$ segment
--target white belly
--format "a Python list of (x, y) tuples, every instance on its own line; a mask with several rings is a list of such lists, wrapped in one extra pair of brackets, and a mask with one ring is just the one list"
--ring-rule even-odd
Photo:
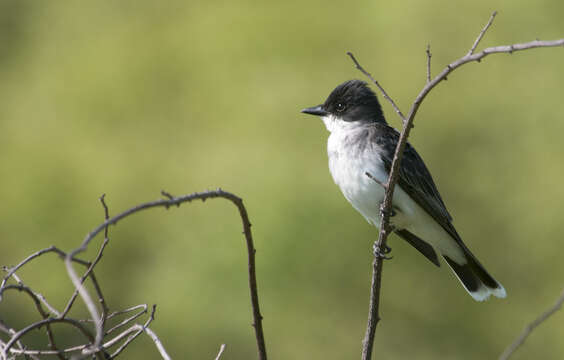
[[(379, 227), (380, 217), (380, 205), (383, 200), (385, 192), (383, 187), (365, 174), (368, 173), (379, 181), (383, 183), (387, 182), (387, 173), (385, 172), (383, 162), (378, 157), (373, 155), (367, 158), (364, 154), (349, 154), (342, 152), (330, 152), (329, 161), (329, 166), (332, 177), (341, 190), (346, 199), (350, 202), (352, 206), (364, 216), (368, 222)], [(394, 205), (404, 199), (407, 195), (401, 188), (396, 187), (394, 194)], [(396, 214), (393, 220), (394, 225), (401, 228), (405, 224), (403, 214)], [(408, 207), (405, 211), (410, 211)]]
[[(373, 143), (372, 148), (351, 150), (350, 147), (346, 149), (343, 145), (347, 141), (337, 132), (331, 132), (328, 142), (329, 168), (334, 181), (340, 188), (343, 194), (353, 207), (363, 215), (369, 223), (379, 228), (380, 220), (380, 205), (383, 200), (385, 191), (381, 185), (366, 175), (367, 172), (382, 183), (386, 183), (388, 175), (385, 170), (384, 165)], [(398, 185), (396, 185), (392, 204), (395, 209), (395, 216), (390, 220), (397, 229), (406, 229), (433, 246), (441, 253), (447, 255), (452, 259), (461, 263), (465, 262), (463, 254), (460, 248), (447, 232)]]

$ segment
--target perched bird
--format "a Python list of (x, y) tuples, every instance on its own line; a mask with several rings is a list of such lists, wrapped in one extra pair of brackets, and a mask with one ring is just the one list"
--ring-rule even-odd
[[(334, 89), (323, 104), (302, 110), (303, 113), (320, 116), (330, 133), (327, 148), (331, 175), (345, 197), (366, 219), (371, 224), (378, 227), (380, 219), (380, 206), (384, 197), (384, 188), (375, 179), (383, 184), (387, 182), (396, 146), (399, 139), (399, 133), (387, 124), (377, 97), (364, 81), (350, 80), (341, 84)], [(438, 254), (442, 256), (470, 295), (477, 301), (483, 301), (491, 295), (502, 298), (506, 296), (505, 288), (489, 274), (463, 242), (452, 224), (452, 220), (427, 168), (415, 149), (408, 143), (405, 149), (399, 173), (399, 179), (394, 191), (391, 222), (395, 232), (415, 248), (435, 265), (440, 266)]]

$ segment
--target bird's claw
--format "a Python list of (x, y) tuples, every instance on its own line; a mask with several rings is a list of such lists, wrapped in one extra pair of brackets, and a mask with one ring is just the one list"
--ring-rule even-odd
[(390, 211), (389, 212), (384, 209), (384, 205), (382, 202), (380, 205), (380, 212), (381, 216), (383, 216), (387, 214), (389, 214), (389, 218), (391, 218), (395, 216), (396, 214), (396, 212), (394, 208), (390, 209)]
[(392, 250), (389, 246), (385, 245), (384, 245), (381, 250), (380, 247), (375, 243), (373, 246), (373, 252), (374, 256), (385, 260), (389, 260), (393, 258), (393, 256), (387, 256), (391, 251)]

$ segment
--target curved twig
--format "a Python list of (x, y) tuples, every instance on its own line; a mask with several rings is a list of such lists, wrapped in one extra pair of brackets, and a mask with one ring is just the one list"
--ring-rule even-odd
[[(0, 284), (0, 302), (2, 299), (2, 290), (5, 286), (7, 282), (15, 273), (19, 269), (23, 266), (42, 255), (46, 253), (53, 252), (57, 254), (62, 257), (65, 257), (67, 254), (54, 246), (50, 246), (50, 247), (40, 250), (30, 255), (23, 260), (15, 266), (11, 268), (5, 267), (3, 268), (7, 273)], [(88, 262), (80, 259), (74, 258), (73, 261), (77, 262), (83, 265), (88, 265)]]
[[(30, 296), (42, 318), (46, 319), (50, 316), (41, 306), (42, 301), (35, 293), (32, 289), (26, 286), (21, 282), (17, 285), (9, 285), (5, 286), (2, 290), (9, 290), (13, 289), (22, 292), (22, 291)], [(46, 325), (46, 329), (49, 345), (53, 351), (57, 349), (55, 341), (52, 329), (49, 322)], [(59, 359), (65, 360), (62, 355), (58, 354)], [(10, 348), (6, 347), (3, 351), (7, 351)]]
[[(65, 318), (48, 318), (29, 325), (16, 333), (10, 339), (2, 350), (2, 356), (7, 359), (7, 354), (11, 347), (22, 337), (28, 333), (33, 330), (41, 327), (45, 325), (59, 323), (66, 323), (71, 325), (77, 328), (90, 342), (94, 342), (94, 338), (86, 328), (76, 320)], [(98, 352), (97, 357), (103, 360), (103, 354)]]
[(91, 350), (83, 352), (86, 354), (97, 352), (101, 346), (104, 332), (103, 328), (103, 324), (100, 318), (96, 304), (82, 283), (78, 275), (72, 265), (72, 259), (79, 253), (85, 251), (87, 247), (94, 237), (101, 231), (110, 225), (114, 225), (124, 218), (140, 211), (157, 207), (162, 207), (169, 208), (174, 205), (178, 206), (183, 203), (195, 200), (203, 200), (217, 198), (223, 198), (229, 200), (238, 208), (243, 226), (243, 232), (246, 240), (248, 253), (248, 265), (249, 283), (253, 316), (253, 326), (255, 330), (259, 359), (266, 360), (266, 350), (264, 338), (264, 333), (262, 325), (262, 318), (259, 305), (255, 266), (255, 250), (252, 237), (251, 226), (246, 209), (241, 198), (231, 193), (218, 189), (219, 190), (199, 192), (187, 195), (175, 197), (167, 193), (163, 193), (167, 198), (138, 205), (108, 219), (98, 226), (88, 234), (83, 241), (80, 247), (68, 253), (65, 258), (65, 264), (70, 278), (86, 305), (91, 317), (95, 324), (96, 330), (95, 340)]
[(524, 343), (527, 338), (537, 326), (538, 326), (559, 310), (560, 310), (564, 303), (564, 291), (563, 291), (553, 306), (552, 306), (540, 315), (533, 321), (526, 326), (521, 333), (510, 346), (508, 346), (499, 358), (499, 360), (506, 360)]

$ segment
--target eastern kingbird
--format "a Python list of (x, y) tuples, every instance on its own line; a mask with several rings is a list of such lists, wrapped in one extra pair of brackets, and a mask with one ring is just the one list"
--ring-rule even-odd
[[(336, 87), (323, 104), (302, 110), (303, 113), (320, 116), (330, 133), (327, 146), (330, 172), (334, 180), (353, 207), (363, 215), (370, 224), (378, 227), (380, 219), (380, 205), (384, 197), (384, 188), (373, 179), (386, 184), (399, 137), (399, 133), (387, 124), (377, 97), (364, 81), (350, 80)], [(398, 181), (394, 193), (392, 205), (393, 211), (391, 222), (396, 233), (414, 247), (435, 265), (440, 266), (437, 254), (442, 256), (471, 296), (478, 301), (486, 300), (491, 295), (502, 298), (506, 296), (505, 288), (489, 274), (465, 245), (452, 224), (452, 220), (425, 164), (414, 148), (408, 143), (405, 148)]]

